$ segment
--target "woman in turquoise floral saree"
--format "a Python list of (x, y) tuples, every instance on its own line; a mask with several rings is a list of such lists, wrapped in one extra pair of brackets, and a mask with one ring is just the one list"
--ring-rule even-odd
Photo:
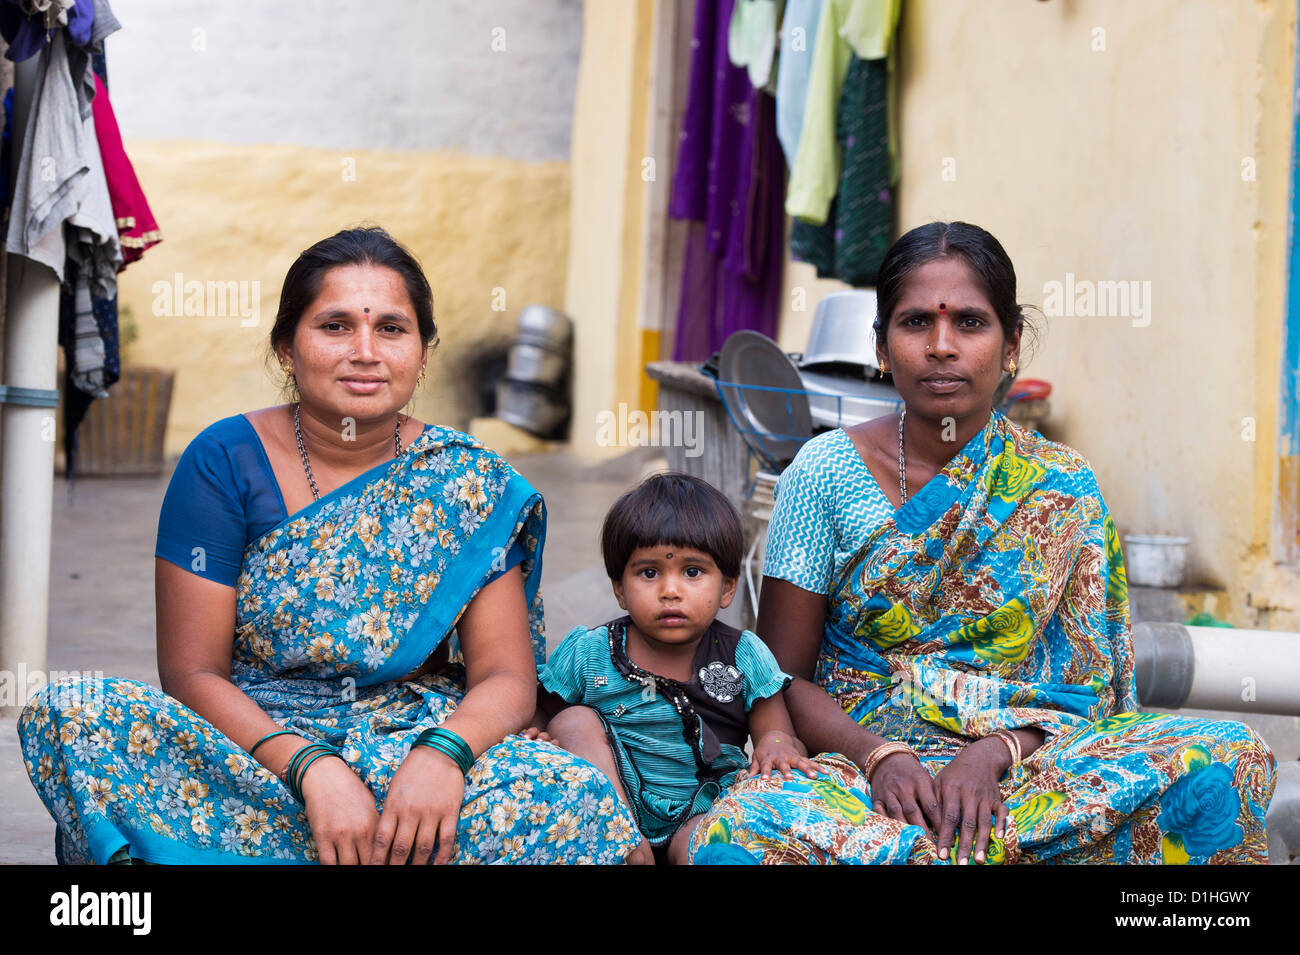
[[(129, 858), (158, 863), (281, 863), (393, 861), (518, 862), (620, 862), (640, 836), (607, 780), (590, 765), (552, 746), (515, 735), (535, 706), (535, 666), (544, 658), (539, 580), (546, 517), (541, 497), (509, 464), (468, 435), (430, 424), (403, 446), (402, 419), (391, 412), (407, 401), (433, 328), (427, 288), (413, 260), (380, 230), (354, 230), (321, 242), (299, 260), (316, 263), (314, 285), (291, 270), (280, 310), (288, 317), (303, 420), (378, 420), (378, 456), (390, 458), (319, 494), (317, 482), (330, 486), (328, 447), (297, 419), (298, 406), (223, 419), (194, 440), (172, 477), (159, 534), (160, 580), (188, 589), (194, 612), (160, 591), (160, 672), (193, 706), (146, 683), (112, 678), (54, 683), (27, 703), (19, 723), (28, 775), (58, 825), (61, 861), (105, 863)], [(233, 642), (228, 638), (229, 685), (201, 671), (220, 664), (188, 647), (211, 629), (202, 612), (230, 599), (233, 584)], [(507, 593), (522, 588), (518, 636), (503, 634), (514, 612), (486, 621), (480, 608), (485, 593)], [(230, 515), (250, 536), (239, 537), (228, 579), (213, 571), (224, 562), (213, 529)], [(294, 475), (266, 423), (289, 414), (303, 468)], [(463, 771), (445, 751), (414, 745), (423, 732), (435, 728), (468, 742)], [(297, 794), (288, 786), (290, 755), (312, 743), (333, 749), (299, 774)], [(451, 797), (449, 814), (439, 819), (422, 802)], [(493, 607), (510, 608), (510, 597), (495, 596)], [(418, 333), (409, 313), (424, 312)], [(387, 826), (388, 849), (375, 851)]]
[[(906, 402), (905, 413), (811, 440), (782, 475), (770, 527), (759, 630), (785, 669), (802, 677), (786, 692), (799, 737), (824, 750), (818, 779), (748, 779), (719, 800), (697, 829), (691, 849), (695, 863), (1018, 863), (1235, 863), (1267, 861), (1264, 816), (1273, 790), (1274, 758), (1259, 736), (1241, 723), (1137, 712), (1125, 574), (1118, 536), (1089, 465), (1077, 452), (1018, 426), (990, 406), (998, 372), (1019, 354), (1019, 313), (1010, 261), (992, 236), (972, 225), (935, 223), (900, 238), (881, 269), (880, 355)], [(934, 468), (887, 467), (924, 456), (927, 436), (936, 438)], [(942, 446), (968, 421), (956, 455)], [(904, 422), (916, 440), (904, 445)]]

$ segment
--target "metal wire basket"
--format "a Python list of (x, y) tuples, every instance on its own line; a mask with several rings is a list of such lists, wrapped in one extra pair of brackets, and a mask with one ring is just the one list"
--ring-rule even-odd
[[(779, 474), (807, 440), (820, 430), (849, 426), (896, 410), (902, 406), (901, 400), (808, 389), (781, 388), (715, 379), (715, 386), (732, 425), (744, 440), (750, 455), (765, 470)], [(752, 489), (752, 480), (746, 494)]]

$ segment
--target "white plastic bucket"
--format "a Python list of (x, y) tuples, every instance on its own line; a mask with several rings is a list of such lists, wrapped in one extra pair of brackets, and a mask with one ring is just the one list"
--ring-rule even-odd
[(1177, 588), (1182, 585), (1185, 573), (1188, 538), (1156, 535), (1124, 535), (1127, 579), (1130, 585), (1166, 588)]

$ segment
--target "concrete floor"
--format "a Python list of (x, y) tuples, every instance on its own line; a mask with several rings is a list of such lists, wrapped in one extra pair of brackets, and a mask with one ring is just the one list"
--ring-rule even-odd
[[(47, 671), (80, 671), (158, 683), (154, 643), (153, 556), (158, 514), (168, 478), (151, 479), (82, 479), (70, 495), (60, 479), (55, 490)], [(594, 467), (583, 467), (565, 453), (512, 457), (512, 463), (545, 497), (549, 512), (542, 587), (546, 607), (548, 642), (553, 647), (574, 625), (594, 625), (619, 614), (600, 560), (598, 535), (602, 517), (618, 495), (657, 463), (651, 449), (642, 449)], [(0, 864), (53, 862), (54, 824), (26, 776), (16, 732), (15, 717), (0, 720)], [(1280, 760), (1295, 760), (1300, 753), (1300, 718), (1198, 713), (1212, 717), (1243, 719), (1266, 738)]]

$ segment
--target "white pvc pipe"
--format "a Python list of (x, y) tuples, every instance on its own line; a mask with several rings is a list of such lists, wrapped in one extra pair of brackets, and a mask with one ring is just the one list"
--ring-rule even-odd
[[(7, 403), (1, 405), (0, 474), (0, 672), (0, 684), (12, 689), (0, 702), (0, 711), (12, 713), (26, 701), (28, 688), (38, 689), (40, 681), (31, 679), (46, 669), (56, 408)], [(2, 385), (50, 390), (57, 388), (57, 346), (60, 284), (51, 269), (15, 254), (7, 257), (4, 367)], [(31, 99), (35, 63), (43, 58), (36, 57), (15, 67), (15, 120), (12, 143), (20, 150)]]
[(1243, 712), (1300, 713), (1300, 633), (1244, 630), (1208, 627), (1186, 627), (1193, 648), (1195, 667), (1186, 705), (1190, 707)]

